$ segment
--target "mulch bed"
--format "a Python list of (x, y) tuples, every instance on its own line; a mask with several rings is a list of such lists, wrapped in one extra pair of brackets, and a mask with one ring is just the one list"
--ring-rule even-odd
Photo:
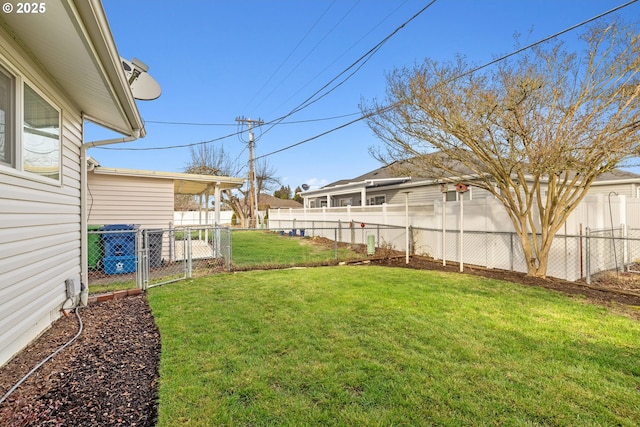
[[(160, 349), (160, 338), (144, 294), (92, 304), (79, 312), (84, 326), (83, 331), (75, 341), (36, 371), (0, 405), (0, 426), (154, 426), (157, 420), (158, 376)], [(465, 266), (465, 273), (520, 283), (529, 286), (538, 286), (575, 296), (587, 302), (606, 306), (615, 311), (640, 320), (640, 287), (637, 276), (616, 275), (597, 278), (592, 284), (528, 277), (524, 274)], [(57, 320), (52, 327), (0, 369), (0, 398), (42, 360), (77, 334), (79, 325), (74, 314)], [(370, 259), (367, 263), (403, 268), (412, 268), (458, 272), (458, 265), (449, 263), (446, 267), (437, 261), (421, 257), (412, 257), (409, 264), (405, 264), (405, 258), (387, 255)]]
[[(123, 299), (115, 299), (91, 305), (79, 311), (83, 326), (83, 331), (76, 340), (31, 375), (0, 406), (0, 426), (154, 426), (157, 418), (157, 394), (160, 345), (160, 338), (144, 294)], [(60, 319), (40, 337), (0, 369), (0, 395), (2, 396), (28, 372), (42, 360), (76, 335), (79, 329), (78, 318), (73, 314)]]

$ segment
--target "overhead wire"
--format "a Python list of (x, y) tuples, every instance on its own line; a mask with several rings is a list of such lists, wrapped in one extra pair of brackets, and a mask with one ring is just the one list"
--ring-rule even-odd
[(161, 124), (172, 125), (197, 126), (236, 126), (236, 123), (210, 123), (188, 122), (183, 122), (165, 121), (161, 121), (145, 120), (145, 123)]
[[(594, 21), (636, 3), (639, 0), (630, 0), (630, 1), (553, 34), (509, 53), (494, 59), (484, 64), (471, 69), (466, 72), (454, 77), (455, 80), (474, 73), (522, 52)], [(333, 79), (287, 114), (265, 123), (272, 126), (265, 133), (277, 124), (283, 124), (282, 121), (299, 111), (317, 101), (317, 100), (310, 102), (310, 100), (356, 64), (376, 48), (375, 46), (366, 54), (362, 56)], [(333, 132), (363, 120), (371, 116), (371, 114), (365, 114), (355, 119), (314, 136), (282, 148), (257, 157), (256, 160), (262, 158), (284, 151), (314, 140)], [(135, 148), (120, 148), (111, 146), (99, 147), (94, 148), (112, 150), (135, 151), (158, 150), (180, 148), (199, 145), (222, 140), (238, 134), (238, 132), (231, 134), (205, 141), (193, 143), (159, 147)], [(433, 4), (436, 0), (434, 0), (394, 31), (394, 32), (385, 38), (385, 40), (389, 38), (426, 9)], [(383, 112), (393, 108), (393, 104), (380, 109), (379, 112)], [(352, 113), (343, 116), (356, 115), (360, 115), (360, 113)], [(329, 92), (321, 96), (326, 96)]]
[[(281, 84), (288, 80), (289, 76), (316, 50), (329, 35), (335, 31), (335, 30), (346, 18), (355, 8), (360, 2), (360, 0), (358, 0), (342, 17), (341, 19), (337, 21), (334, 25), (313, 47), (289, 72), (281, 81), (267, 96), (267, 97), (271, 95)], [(280, 107), (279, 105), (276, 109)]]
[(220, 137), (198, 142), (183, 144), (167, 146), (157, 147), (125, 147), (103, 146), (97, 146), (91, 148), (104, 150), (125, 151), (145, 151), (164, 150), (197, 146), (219, 141), (238, 135), (242, 133), (242, 131), (238, 131), (230, 134), (225, 135)]
[[(436, 2), (438, 0), (432, 0), (425, 6), (404, 22), (382, 40), (337, 75), (326, 84), (319, 89), (288, 113), (284, 115), (265, 123), (270, 127), (261, 134), (266, 133), (285, 119), (315, 103), (335, 90), (352, 77), (387, 41)], [(142, 148), (105, 146), (95, 147), (106, 150), (139, 151), (144, 151), (179, 148), (199, 145), (222, 140), (236, 135), (240, 135), (243, 131), (241, 131), (221, 137), (201, 142), (161, 147), (140, 147)], [(317, 95), (354, 67), (357, 67), (354, 71), (337, 84), (315, 99)]]
[[(639, 0), (631, 0), (625, 3), (593, 17), (546, 37), (507, 54), (501, 56), (479, 66), (473, 68), (450, 79), (449, 82), (465, 77), (490, 66), (550, 40), (594, 21), (624, 8), (638, 1)], [(339, 130), (377, 114), (387, 111), (393, 108), (396, 104), (392, 104), (379, 109), (374, 113), (369, 113), (336, 127), (304, 140), (256, 157), (256, 160), (270, 156), (290, 149), (312, 141), (333, 132)]]
[[(220, 126), (237, 127), (237, 123), (213, 123), (191, 122), (184, 122), (162, 121), (157, 121), (147, 120), (144, 122), (149, 123), (167, 125), (194, 126)], [(334, 120), (340, 118), (347, 117), (353, 115), (360, 114), (358, 113), (349, 113), (345, 114), (336, 116), (320, 118), (286, 122), (282, 122), (279, 124), (297, 124), (301, 123), (323, 121)]]
[[(271, 81), (289, 59), (306, 39), (309, 35), (315, 28), (322, 19), (335, 4), (336, 0), (333, 0), (329, 5), (313, 24), (302, 38), (287, 56), (280, 64), (263, 85), (253, 96), (248, 103), (249, 106), (255, 99), (264, 89)], [(283, 80), (270, 92), (266, 96), (255, 108), (257, 109), (283, 82)]]
[[(268, 123), (271, 125), (264, 133), (270, 131), (273, 127), (292, 115), (308, 107), (334, 91), (352, 77), (376, 53), (392, 37), (436, 2), (438, 0), (433, 0), (404, 22), (382, 40), (355, 61), (336, 76), (293, 109), (288, 113)], [(316, 96), (350, 70), (357, 66), (357, 68), (343, 80), (317, 98)]]
[(283, 105), (309, 85), (313, 81), (316, 79), (350, 51), (367, 36), (386, 21), (391, 16), (398, 10), (406, 4), (410, 0), (406, 0), (400, 4), (383, 19), (374, 26), (366, 33), (362, 36), (340, 55), (319, 72), (306, 84), (301, 87), (294, 93), (279, 105)]

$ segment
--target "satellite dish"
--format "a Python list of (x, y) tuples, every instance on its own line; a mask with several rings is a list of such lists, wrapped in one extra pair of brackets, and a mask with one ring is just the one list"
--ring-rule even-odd
[(133, 58), (131, 61), (121, 58), (122, 63), (125, 75), (129, 83), (134, 98), (140, 100), (152, 100), (158, 98), (161, 93), (161, 89), (158, 83), (147, 72), (149, 67), (136, 58)]
[(302, 184), (301, 186), (304, 191), (306, 191), (310, 188), (308, 184), (304, 183), (306, 184)]

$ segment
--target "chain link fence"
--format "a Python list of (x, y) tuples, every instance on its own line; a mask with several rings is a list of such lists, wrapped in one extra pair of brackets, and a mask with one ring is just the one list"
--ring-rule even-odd
[(605, 271), (620, 272), (640, 273), (640, 229), (634, 228), (628, 228), (623, 225), (619, 227), (604, 229), (587, 229), (588, 242), (587, 246), (588, 260), (588, 273), (586, 279), (589, 284), (592, 275)]
[[(280, 220), (279, 228), (263, 229), (235, 229), (216, 227), (200, 227), (157, 229), (139, 229), (134, 226), (107, 226), (89, 231), (89, 285), (116, 284), (144, 289), (168, 282), (225, 271), (264, 268), (281, 268), (301, 266), (330, 265), (379, 257), (401, 257), (407, 254), (425, 256), (446, 264), (448, 262), (510, 271), (527, 272), (527, 266), (520, 239), (515, 233), (448, 230), (375, 224), (353, 221), (294, 221), (287, 224)], [(621, 227), (615, 229), (587, 230), (584, 235), (555, 235), (548, 259), (547, 275), (571, 281), (584, 279), (590, 284), (591, 277), (601, 272), (613, 271), (640, 272), (640, 229), (628, 229)]]
[[(369, 255), (377, 252), (404, 254), (408, 250), (409, 254), (429, 257), (444, 264), (450, 262), (518, 272), (527, 272), (527, 264), (519, 236), (512, 232), (467, 231), (414, 227), (404, 227), (360, 222), (356, 220), (348, 221), (307, 221), (279, 219), (278, 224), (284, 230), (302, 229), (309, 236), (320, 236), (340, 242), (366, 245)], [(556, 234), (549, 252), (547, 271), (547, 276), (573, 281), (584, 279), (589, 282), (592, 275), (605, 271), (640, 272), (640, 229), (620, 227), (615, 229), (587, 231), (582, 235)], [(537, 235), (537, 244), (541, 245), (541, 236)]]
[(88, 231), (88, 254), (87, 261), (89, 286), (107, 285), (125, 288), (138, 288), (142, 289), (191, 277), (204, 275), (229, 269), (231, 260), (230, 251), (230, 230), (226, 228), (200, 227), (195, 228), (141, 229), (134, 225), (118, 224), (99, 227), (94, 227)]

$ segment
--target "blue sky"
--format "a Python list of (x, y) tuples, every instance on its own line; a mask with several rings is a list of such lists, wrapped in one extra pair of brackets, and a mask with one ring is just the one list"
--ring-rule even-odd
[[(236, 117), (242, 117), (269, 122), (291, 112), (428, 4), (431, 0), (134, 0), (102, 0), (120, 56), (129, 59), (137, 57), (149, 66), (149, 72), (162, 86), (162, 97), (152, 101), (138, 101), (138, 107), (146, 124), (147, 136), (135, 142), (91, 149), (88, 153), (106, 167), (182, 172), (191, 158), (189, 145), (215, 140), (209, 144), (222, 145), (231, 158), (246, 163), (248, 156), (246, 145), (238, 135), (222, 138), (238, 131)], [(392, 36), (352, 77), (323, 98), (285, 119), (276, 126), (265, 126), (255, 130), (257, 156), (263, 156), (331, 130), (358, 117), (359, 103), (385, 97), (386, 74), (397, 68), (411, 66), (427, 57), (445, 61), (462, 54), (472, 63), (479, 65), (515, 50), (514, 34), (521, 33), (521, 44), (525, 45), (558, 32), (622, 4), (624, 0), (439, 0)], [(284, 185), (294, 188), (306, 182), (314, 189), (339, 179), (354, 177), (381, 166), (369, 153), (369, 147), (380, 144), (364, 122), (359, 122), (287, 150), (265, 157)], [(85, 141), (118, 136), (88, 125)], [(617, 15), (637, 18), (640, 13), (640, 1), (619, 11)], [(560, 37), (570, 45), (574, 42), (579, 30)], [(161, 149), (169, 146), (183, 146), (179, 148)]]

